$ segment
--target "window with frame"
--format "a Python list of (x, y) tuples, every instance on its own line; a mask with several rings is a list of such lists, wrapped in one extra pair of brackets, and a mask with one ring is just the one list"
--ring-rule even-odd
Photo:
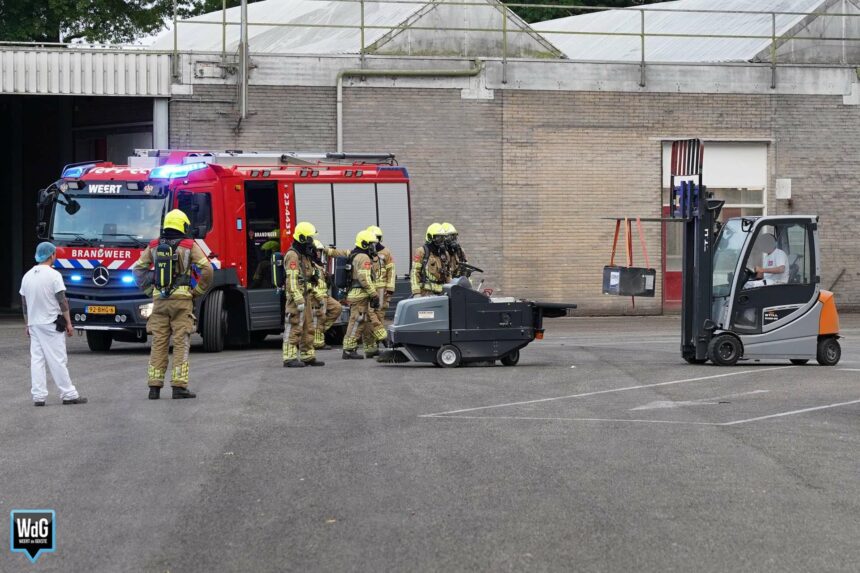
[(212, 227), (212, 217), (211, 194), (206, 192), (201, 192), (195, 193), (187, 191), (179, 191), (177, 198), (177, 207), (187, 215), (191, 223), (189, 231), (189, 235), (195, 238), (202, 239), (208, 234)]
[(745, 263), (746, 268), (756, 271), (783, 267), (782, 272), (774, 273), (762, 272), (759, 278), (763, 282), (754, 286), (768, 287), (788, 284), (807, 285), (812, 283), (810, 242), (807, 226), (801, 223), (784, 223), (775, 225), (767, 225), (760, 228)]

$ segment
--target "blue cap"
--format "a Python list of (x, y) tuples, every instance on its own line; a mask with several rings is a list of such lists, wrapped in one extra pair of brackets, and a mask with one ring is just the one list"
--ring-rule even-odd
[(36, 248), (35, 259), (36, 263), (42, 263), (50, 258), (56, 251), (56, 247), (50, 242), (45, 241), (40, 243)]

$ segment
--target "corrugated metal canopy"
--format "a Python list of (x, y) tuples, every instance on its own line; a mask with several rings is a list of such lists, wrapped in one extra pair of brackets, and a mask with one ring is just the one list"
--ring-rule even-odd
[(98, 50), (8, 44), (0, 46), (0, 94), (152, 96), (167, 97), (171, 95), (171, 78), (170, 55), (163, 53), (150, 53), (139, 50), (106, 49)]
[[(649, 10), (645, 12), (645, 34), (668, 34), (772, 36), (772, 18), (771, 14), (679, 12), (679, 10), (720, 10), (744, 12), (796, 12), (802, 15), (776, 15), (776, 36), (786, 33), (809, 17), (804, 14), (823, 10), (832, 0), (680, 0), (647, 6)], [(570, 59), (608, 61), (639, 61), (641, 57), (641, 41), (639, 36), (615, 36), (593, 35), (597, 33), (628, 33), (639, 34), (641, 30), (641, 15), (637, 9), (619, 9), (562, 18), (531, 25), (557, 47)], [(770, 39), (705, 38), (699, 37), (646, 37), (645, 57), (648, 62), (717, 62), (750, 61), (770, 45)], [(555, 33), (550, 30), (565, 32), (588, 32), (588, 35)]]

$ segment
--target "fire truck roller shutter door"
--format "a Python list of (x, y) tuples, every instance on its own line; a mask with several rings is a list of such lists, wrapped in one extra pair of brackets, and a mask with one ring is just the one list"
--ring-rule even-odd
[(376, 190), (374, 183), (348, 184), (342, 184), (334, 183), (334, 194), (335, 228), (338, 248), (350, 250), (354, 247), (354, 239), (359, 231), (365, 230), (368, 226), (377, 224)]
[(296, 183), (294, 187), (295, 191), (295, 205), (296, 221), (292, 221), (292, 229), (298, 221), (310, 221), (315, 225), (317, 232), (317, 238), (324, 245), (333, 244), (335, 239), (334, 232), (332, 196), (331, 183)]
[(379, 183), (377, 187), (377, 193), (379, 220), (378, 226), (384, 230), (383, 244), (391, 251), (398, 275), (408, 274), (411, 257), (409, 219), (409, 207), (406, 183)]

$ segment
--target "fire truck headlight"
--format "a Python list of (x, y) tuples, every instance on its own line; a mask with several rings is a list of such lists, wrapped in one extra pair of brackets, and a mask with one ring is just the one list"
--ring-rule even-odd
[(153, 303), (147, 303), (149, 304), (140, 305), (138, 308), (141, 318), (148, 319), (152, 313), (153, 307)]

